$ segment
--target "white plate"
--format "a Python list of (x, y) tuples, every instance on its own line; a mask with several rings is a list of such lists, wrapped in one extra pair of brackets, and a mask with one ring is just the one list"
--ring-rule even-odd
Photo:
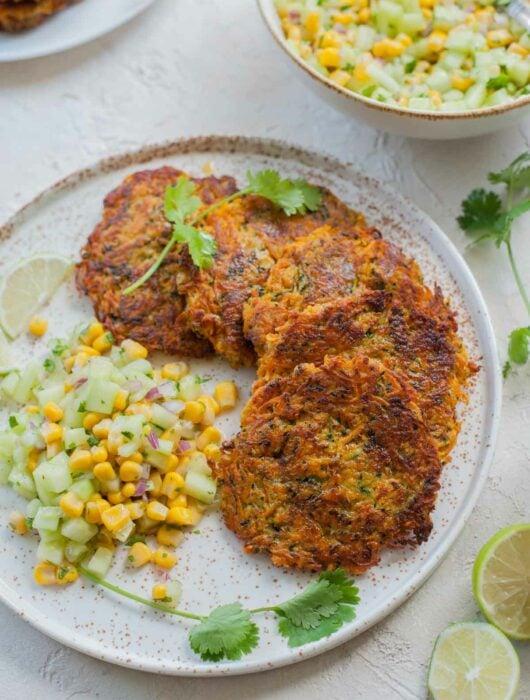
[[(434, 518), (434, 530), (428, 542), (416, 550), (387, 553), (380, 565), (358, 580), (361, 596), (356, 619), (333, 636), (302, 648), (291, 649), (277, 633), (274, 619), (264, 616), (258, 620), (261, 632), (260, 647), (240, 661), (215, 664), (204, 663), (190, 651), (187, 643), (188, 623), (150, 610), (83, 581), (61, 590), (39, 588), (32, 581), (31, 571), (35, 556), (35, 541), (10, 534), (8, 527), (0, 526), (0, 597), (30, 623), (61, 642), (96, 657), (138, 669), (180, 675), (214, 675), (247, 673), (289, 664), (322, 652), (350, 639), (383, 618), (417, 590), (443, 558), (465, 524), (484, 483), (491, 458), (500, 410), (500, 376), (494, 338), (483, 299), (463, 259), (438, 227), (414, 205), (383, 184), (366, 177), (336, 160), (267, 140), (207, 136), (160, 146), (108, 160), (65, 179), (24, 208), (0, 231), (0, 269), (22, 255), (53, 249), (74, 257), (100, 215), (102, 197), (126, 175), (140, 168), (171, 164), (200, 176), (204, 165), (213, 161), (216, 174), (231, 174), (241, 179), (247, 169), (278, 168), (284, 176), (301, 176), (329, 187), (340, 197), (366, 214), (369, 222), (416, 257), (430, 283), (438, 281), (456, 309), (462, 333), (474, 359), (479, 360), (482, 368), (472, 388), (468, 405), (462, 413), (463, 427), (452, 461), (446, 468)], [(237, 600), (252, 608), (286, 599), (306, 585), (311, 576), (275, 569), (264, 556), (245, 556), (236, 537), (225, 529), (217, 513), (211, 513), (200, 526), (201, 535), (189, 535), (179, 550), (180, 561), (174, 574), (184, 582), (183, 608), (205, 612), (215, 606)], [(67, 331), (77, 321), (90, 318), (90, 304), (78, 297), (72, 282), (63, 286), (45, 312), (50, 321), (50, 337)], [(193, 367), (213, 377), (235, 377), (245, 399), (254, 373), (250, 370), (235, 372), (219, 359), (193, 363)], [(148, 596), (155, 575), (149, 567), (133, 575), (117, 563), (109, 578)], [(0, 488), (0, 523), (5, 523), (8, 512), (24, 503), (6, 488)], [(23, 359), (44, 351), (44, 342), (20, 338), (16, 344), (16, 356)], [(237, 431), (239, 411), (223, 418), (226, 435)]]
[(11, 34), (0, 31), (0, 62), (9, 62), (40, 57), (64, 51), (91, 41), (119, 27), (147, 8), (155, 0), (83, 0), (78, 4), (71, 6), (51, 17), (38, 27), (16, 34)]

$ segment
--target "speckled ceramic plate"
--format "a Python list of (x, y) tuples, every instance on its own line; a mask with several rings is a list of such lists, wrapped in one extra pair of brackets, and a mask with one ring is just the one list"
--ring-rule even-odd
[(11, 34), (0, 32), (0, 62), (9, 62), (46, 56), (64, 51), (79, 46), (95, 39), (117, 28), (130, 20), (151, 5), (155, 0), (85, 0), (60, 12), (45, 21), (42, 25), (21, 33)]
[[(428, 542), (415, 551), (389, 552), (372, 572), (358, 579), (361, 595), (357, 618), (333, 636), (302, 648), (292, 650), (277, 633), (275, 620), (263, 616), (259, 621), (262, 639), (257, 649), (240, 661), (215, 664), (204, 663), (190, 651), (187, 643), (188, 623), (150, 610), (83, 581), (61, 590), (37, 588), (31, 577), (36, 542), (10, 534), (9, 527), (0, 527), (0, 595), (4, 602), (47, 635), (95, 657), (138, 669), (180, 675), (212, 675), (248, 673), (293, 663), (342, 644), (383, 618), (417, 590), (438, 565), (464, 526), (484, 483), (493, 448), (500, 407), (500, 385), (495, 342), (485, 305), (473, 278), (458, 252), (437, 226), (414, 205), (383, 184), (359, 174), (354, 168), (324, 156), (266, 140), (222, 137), (205, 137), (147, 148), (139, 152), (113, 158), (66, 178), (16, 214), (0, 231), (0, 271), (20, 256), (43, 251), (56, 251), (76, 257), (82, 244), (101, 214), (102, 197), (126, 175), (140, 168), (170, 164), (200, 176), (206, 164), (213, 164), (215, 172), (241, 178), (247, 169), (277, 168), (286, 176), (301, 176), (330, 188), (340, 197), (366, 214), (368, 220), (420, 262), (429, 283), (438, 281), (456, 309), (461, 330), (474, 359), (479, 360), (482, 368), (471, 390), (470, 401), (462, 413), (462, 432), (451, 463), (446, 467), (434, 519), (434, 530)], [(189, 535), (180, 549), (176, 574), (184, 586), (182, 608), (200, 611), (237, 600), (252, 608), (289, 598), (307, 584), (309, 576), (275, 569), (265, 557), (244, 555), (239, 541), (224, 527), (218, 513), (213, 512), (201, 523), (200, 534)], [(72, 280), (62, 287), (45, 312), (50, 321), (50, 337), (66, 332), (74, 323), (91, 317), (90, 305), (77, 295)], [(228, 377), (236, 379), (244, 402), (254, 375), (250, 370), (235, 372), (220, 360), (196, 362), (193, 368), (215, 379)], [(125, 570), (120, 560), (110, 573), (110, 579), (147, 596), (156, 574), (148, 567), (136, 574)], [(43, 342), (21, 338), (16, 344), (16, 355), (23, 360), (45, 351)], [(0, 523), (5, 523), (8, 512), (24, 503), (6, 488), (0, 488)], [(238, 430), (239, 410), (221, 420), (227, 436)]]

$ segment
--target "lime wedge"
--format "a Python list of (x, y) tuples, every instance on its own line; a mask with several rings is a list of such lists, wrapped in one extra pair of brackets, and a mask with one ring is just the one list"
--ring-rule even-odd
[(40, 254), (23, 260), (5, 274), (0, 282), (0, 323), (8, 336), (13, 339), (26, 329), (30, 319), (50, 298), (72, 268), (72, 262), (66, 258), (49, 254)]
[(511, 637), (520, 640), (530, 640), (530, 523), (511, 526), (500, 531), (482, 548), (475, 562), (473, 573), (473, 591), (480, 608), (486, 619)]
[(8, 341), (3, 331), (0, 328), (0, 377), (8, 372), (9, 372), (12, 367), (12, 360), (11, 353)]
[(520, 670), (518, 657), (510, 641), (495, 627), (486, 623), (464, 622), (450, 626), (440, 634), (436, 642), (431, 660), (428, 677), (428, 686), (434, 700), (511, 700), (516, 697), (518, 687)]

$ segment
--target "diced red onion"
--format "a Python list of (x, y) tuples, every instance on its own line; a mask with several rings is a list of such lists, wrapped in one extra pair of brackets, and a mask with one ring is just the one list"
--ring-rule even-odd
[(184, 402), (177, 400), (167, 401), (162, 404), (163, 407), (170, 412), (176, 414), (180, 414), (184, 410), (185, 406)]
[(162, 398), (162, 394), (160, 392), (158, 387), (154, 387), (148, 391), (145, 396), (145, 398), (149, 401), (153, 401)]
[(81, 378), (74, 383), (73, 387), (76, 389), (80, 387), (85, 384), (88, 380), (85, 376), (84, 378)]
[(182, 452), (189, 450), (191, 448), (191, 444), (190, 442), (185, 440), (181, 440), (179, 443), (179, 450)]
[(288, 16), (289, 20), (295, 22), (299, 20), (300, 20), (300, 14), (299, 12), (295, 10), (291, 10), (290, 12), (289, 10)]
[(132, 393), (134, 393), (142, 389), (143, 385), (141, 381), (137, 380), (132, 380), (128, 381), (123, 384), (123, 388)]
[(147, 481), (142, 479), (137, 484), (136, 489), (133, 495), (135, 497), (139, 497), (144, 495), (146, 491)]
[(151, 431), (147, 436), (147, 439), (154, 450), (157, 450), (159, 447), (159, 441), (157, 436), (155, 432)]
[(344, 34), (346, 33), (346, 27), (342, 24), (338, 23), (333, 26), (333, 30), (337, 32), (337, 33)]

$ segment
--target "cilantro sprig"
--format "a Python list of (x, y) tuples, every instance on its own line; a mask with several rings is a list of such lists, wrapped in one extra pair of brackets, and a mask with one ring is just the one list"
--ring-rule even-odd
[[(497, 192), (480, 189), (474, 189), (462, 203), (462, 212), (458, 219), (459, 226), (473, 239), (474, 245), (489, 240), (494, 242), (497, 248), (505, 246), (514, 278), (527, 313), (530, 318), (530, 299), (517, 266), (512, 246), (512, 224), (530, 210), (530, 152), (524, 152), (505, 168), (497, 172), (490, 172), (488, 178), (491, 184), (505, 185), (505, 196), (501, 198)], [(508, 345), (508, 359), (504, 365), (503, 373), (505, 377), (512, 371), (513, 365), (525, 365), (530, 357), (530, 326), (523, 326), (514, 330), (510, 333)]]
[(158, 269), (174, 246), (178, 243), (186, 245), (194, 264), (201, 269), (208, 269), (212, 266), (217, 248), (214, 238), (198, 226), (211, 213), (225, 204), (245, 195), (254, 194), (262, 196), (280, 208), (289, 216), (318, 210), (322, 199), (321, 190), (310, 185), (303, 179), (290, 180), (282, 178), (276, 170), (267, 169), (255, 173), (247, 172), (247, 185), (233, 194), (219, 200), (209, 207), (202, 209), (203, 203), (197, 193), (197, 187), (187, 176), (181, 176), (175, 186), (168, 186), (165, 193), (164, 212), (166, 219), (173, 224), (171, 237), (155, 262), (144, 274), (122, 293), (129, 295), (146, 282)]
[(359, 598), (359, 591), (350, 578), (340, 569), (322, 574), (308, 585), (301, 593), (282, 603), (254, 609), (246, 609), (238, 602), (219, 606), (205, 616), (177, 609), (139, 596), (96, 576), (84, 568), (79, 567), (82, 574), (90, 580), (118, 594), (162, 612), (174, 615), (198, 622), (191, 630), (188, 637), (191, 649), (205, 661), (237, 660), (252, 651), (259, 644), (259, 629), (252, 616), (267, 612), (275, 614), (278, 621), (278, 630), (291, 647), (298, 647), (334, 634), (345, 623), (354, 619)]

